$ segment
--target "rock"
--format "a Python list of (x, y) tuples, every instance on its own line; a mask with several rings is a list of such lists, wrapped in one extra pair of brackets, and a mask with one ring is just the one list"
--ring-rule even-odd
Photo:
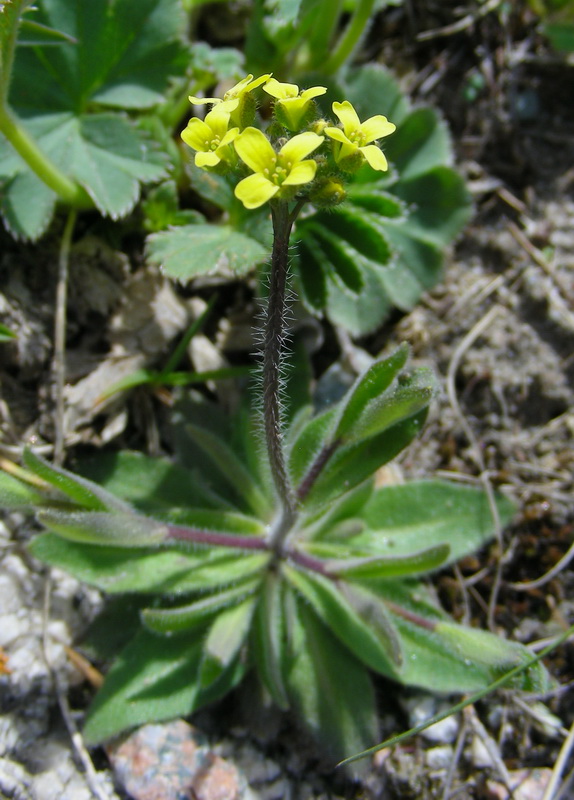
[(224, 759), (215, 753), (201, 733), (181, 719), (169, 723), (144, 725), (106, 748), (117, 781), (134, 800), (258, 800), (257, 796), (251, 791), (244, 776), (233, 763)]

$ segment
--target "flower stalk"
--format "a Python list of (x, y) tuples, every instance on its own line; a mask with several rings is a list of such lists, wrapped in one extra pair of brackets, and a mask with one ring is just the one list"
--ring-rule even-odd
[(282, 352), (285, 333), (286, 294), (288, 270), (288, 252), (290, 235), (294, 220), (294, 215), (290, 215), (287, 202), (278, 201), (271, 204), (274, 238), (271, 259), (271, 269), (269, 295), (266, 313), (263, 349), (263, 374), (262, 379), (265, 440), (274, 484), (281, 506), (279, 515), (271, 533), (271, 542), (274, 549), (279, 552), (285, 539), (293, 525), (297, 514), (295, 497), (287, 471), (282, 444), (280, 393)]

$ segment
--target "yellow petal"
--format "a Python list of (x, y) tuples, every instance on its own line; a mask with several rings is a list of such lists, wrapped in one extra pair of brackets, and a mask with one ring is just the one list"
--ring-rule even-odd
[(201, 98), (193, 96), (189, 96), (188, 99), (191, 103), (195, 105), (212, 104), (217, 104), (223, 101), (219, 98)]
[(251, 209), (258, 208), (274, 196), (279, 191), (279, 187), (259, 173), (256, 173), (249, 176), (238, 183), (235, 189), (235, 195), (243, 204), (246, 208)]
[(247, 166), (251, 168), (254, 172), (262, 173), (265, 169), (272, 171), (275, 165), (276, 155), (269, 141), (261, 131), (252, 127), (247, 127), (235, 140), (235, 149), (237, 153)]
[(360, 127), (360, 120), (352, 104), (348, 101), (341, 102), (343, 103), (334, 102), (332, 107), (334, 112), (337, 116), (343, 125), (344, 132), (348, 136)]
[(368, 163), (373, 169), (381, 171), (387, 171), (388, 167), (387, 159), (380, 149), (375, 145), (366, 145), (368, 146), (358, 148)]
[(306, 101), (325, 94), (328, 91), (326, 87), (311, 87), (302, 91), (300, 97)]
[(321, 145), (324, 140), (324, 137), (311, 132), (306, 132), (295, 136), (291, 139), (281, 148), (280, 153), (283, 161), (289, 161), (293, 164), (299, 162)]
[(196, 153), (195, 158), (195, 165), (200, 168), (208, 167), (212, 167), (218, 164), (221, 160), (217, 153), (212, 151), (206, 152), (200, 152)]
[(204, 121), (197, 118), (192, 118), (185, 129), (181, 132), (181, 137), (183, 141), (195, 150), (202, 151), (207, 150), (213, 138), (213, 133), (210, 127)]
[(294, 166), (287, 177), (283, 182), (282, 186), (295, 185), (299, 185), (311, 182), (315, 176), (317, 168), (317, 163), (313, 160), (306, 160), (298, 163)]
[(263, 90), (270, 95), (277, 99), (282, 99), (293, 98), (297, 96), (299, 92), (299, 88), (297, 85), (288, 83), (282, 83), (273, 78), (272, 78), (263, 86)]
[(240, 130), (238, 127), (236, 127), (229, 130), (221, 140), (220, 147), (224, 147), (234, 141), (239, 134)]
[(261, 76), (255, 79), (251, 80), (247, 88), (247, 91), (252, 91), (256, 88), (265, 83), (272, 77), (272, 73), (268, 73)]
[(221, 110), (222, 103), (218, 106), (215, 106), (205, 117), (205, 122), (209, 127), (213, 133), (212, 136), (216, 136), (220, 139), (224, 137), (227, 132), (230, 115), (225, 110)]
[(324, 133), (331, 138), (344, 144), (352, 144), (350, 141), (341, 129), (334, 127), (327, 127), (324, 129)]
[(378, 139), (389, 135), (395, 131), (396, 127), (393, 123), (389, 122), (385, 116), (377, 115), (370, 118), (360, 125), (360, 130), (364, 137), (363, 141), (366, 143), (372, 142)]
[(239, 95), (244, 91), (252, 80), (254, 75), (250, 74), (236, 84), (230, 89), (225, 93), (224, 98), (226, 100), (237, 97)]

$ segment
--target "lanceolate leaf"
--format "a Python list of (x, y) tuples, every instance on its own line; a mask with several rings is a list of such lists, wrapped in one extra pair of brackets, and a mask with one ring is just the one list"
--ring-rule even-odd
[[(367, 529), (353, 539), (353, 545), (359, 548), (364, 547), (383, 556), (408, 556), (416, 552), (422, 542), (431, 547), (448, 544), (450, 548), (449, 563), (475, 551), (492, 538), (494, 529), (492, 513), (487, 497), (482, 490), (452, 482), (425, 480), (381, 488), (374, 491), (359, 514)], [(506, 525), (514, 512), (514, 506), (501, 495), (497, 495), (496, 502), (501, 524)]]
[(265, 577), (255, 613), (252, 639), (256, 657), (257, 668), (261, 679), (278, 708), (287, 709), (289, 705), (285, 681), (286, 677), (286, 657), (284, 637), (284, 625), (283, 598), (284, 588), (280, 577), (273, 572), (268, 572)]
[(166, 639), (143, 629), (125, 648), (114, 663), (90, 708), (83, 734), (88, 744), (96, 744), (117, 734), (125, 729), (153, 721), (160, 721), (189, 714), (194, 709), (199, 690), (197, 679), (197, 671), (201, 653), (201, 633)]
[(374, 362), (357, 380), (340, 405), (339, 418), (333, 436), (335, 440), (346, 436), (366, 406), (381, 395), (390, 385), (393, 380), (405, 364), (409, 353), (408, 345), (404, 344), (388, 358)]
[(251, 626), (253, 615), (257, 602), (257, 597), (249, 597), (238, 604), (219, 613), (213, 622), (205, 638), (203, 658), (201, 667), (200, 682), (203, 687), (210, 684), (231, 664), (246, 640)]
[(368, 672), (326, 627), (304, 603), (299, 603), (297, 624), (302, 630), (303, 640), (294, 656), (289, 676), (289, 691), (295, 706), (311, 730), (323, 744), (330, 758), (337, 760), (348, 753), (357, 751), (359, 743), (373, 742), (376, 738), (378, 726), (374, 693)]
[(242, 601), (247, 597), (255, 592), (260, 581), (250, 580), (228, 589), (194, 601), (186, 605), (168, 609), (160, 608), (147, 608), (142, 613), (142, 619), (146, 627), (157, 633), (182, 633), (197, 627), (222, 610), (228, 608), (238, 601)]
[(130, 505), (95, 483), (87, 480), (69, 471), (51, 464), (36, 454), (27, 447), (24, 452), (24, 462), (28, 469), (58, 490), (80, 506), (86, 509), (97, 511), (111, 510), (129, 513), (132, 509)]
[(316, 574), (310, 575), (292, 567), (284, 567), (286, 578), (303, 599), (308, 602), (315, 613), (342, 643), (360, 660), (372, 669), (386, 674), (395, 656), (395, 649), (389, 647), (388, 636), (380, 637), (374, 629), (364, 621), (331, 580)]
[(38, 520), (47, 528), (72, 541), (90, 544), (119, 546), (128, 548), (154, 545), (162, 543), (167, 538), (168, 532), (166, 525), (152, 519), (131, 513), (120, 512), (112, 513), (99, 511), (87, 512), (66, 512), (53, 509), (43, 509), (38, 512)]

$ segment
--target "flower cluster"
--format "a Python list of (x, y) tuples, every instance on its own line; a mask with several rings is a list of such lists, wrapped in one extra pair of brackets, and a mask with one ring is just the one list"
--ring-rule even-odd
[[(312, 196), (325, 204), (340, 202), (344, 197), (342, 186), (345, 173), (355, 172), (365, 161), (375, 170), (384, 171), (388, 169), (387, 159), (374, 142), (393, 133), (396, 126), (381, 115), (376, 115), (361, 123), (356, 111), (348, 101), (333, 103), (332, 108), (340, 124), (336, 126), (324, 120), (318, 120), (314, 100), (328, 91), (319, 86), (301, 90), (294, 84), (280, 82), (268, 74), (255, 78), (250, 74), (225, 93), (224, 98), (188, 98), (192, 104), (208, 104), (212, 107), (203, 120), (193, 117), (180, 137), (195, 151), (195, 165), (203, 169), (225, 172), (238, 167), (237, 157), (253, 172), (238, 182), (234, 193), (247, 209), (254, 209), (273, 199), (290, 200), (301, 192), (301, 187), (314, 183)], [(274, 119), (266, 134), (254, 126), (256, 106), (251, 92), (260, 87), (274, 99)], [(336, 186), (337, 190), (331, 199), (328, 187)]]

